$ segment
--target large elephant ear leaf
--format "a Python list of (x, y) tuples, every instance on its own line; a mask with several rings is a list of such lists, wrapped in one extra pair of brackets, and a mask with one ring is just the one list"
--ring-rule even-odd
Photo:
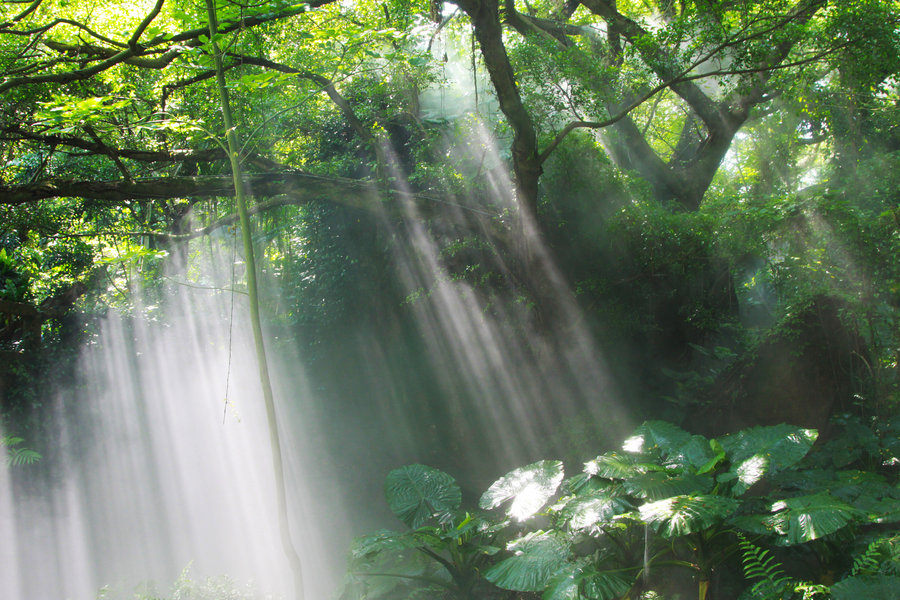
[(552, 461), (548, 460), (534, 463), (514, 470), (498, 480), (482, 495), (479, 505), (483, 509), (492, 509), (511, 499), (512, 501), (507, 514), (520, 521), (525, 520), (540, 510), (555, 493), (563, 479), (563, 466), (561, 461)]
[(748, 532), (758, 534), (777, 534), (776, 542), (782, 545), (795, 545), (818, 539), (835, 532), (852, 522), (866, 517), (865, 513), (845, 503), (826, 492), (801, 496), (778, 501), (772, 504), (770, 515), (742, 515), (731, 520), (732, 524)]
[(637, 429), (634, 436), (625, 441), (624, 448), (629, 452), (648, 453), (659, 452), (664, 458), (664, 464), (697, 471), (712, 461), (716, 456), (715, 452), (711, 449), (709, 440), (703, 436), (691, 434), (671, 423), (663, 421), (647, 421)]
[(900, 586), (900, 577), (883, 574), (875, 574), (877, 575), (857, 576), (849, 577), (833, 585), (830, 590), (833, 600), (857, 600), (861, 599), (872, 600), (896, 600)]
[(507, 547), (514, 555), (496, 564), (484, 573), (486, 579), (503, 589), (518, 591), (541, 591), (548, 585), (553, 577), (565, 566), (568, 555), (568, 547), (558, 536), (546, 532), (534, 532), (512, 542)]
[(740, 503), (737, 499), (711, 495), (681, 495), (642, 505), (639, 509), (640, 517), (664, 537), (675, 537), (697, 532), (713, 526), (723, 521), (729, 516), (734, 513)]
[(569, 522), (569, 526), (574, 529), (584, 529), (611, 522), (615, 516), (634, 509), (626, 498), (604, 491), (599, 491), (588, 495), (576, 496), (570, 500), (561, 508), (560, 513)]
[(625, 488), (629, 493), (649, 501), (659, 500), (673, 496), (694, 493), (704, 494), (711, 491), (714, 483), (711, 476), (686, 473), (672, 477), (663, 472), (650, 472), (634, 476), (625, 482)]
[(392, 552), (400, 552), (421, 546), (422, 542), (410, 532), (398, 533), (386, 530), (380, 530), (372, 534), (355, 538), (351, 544), (350, 553), (351, 559), (362, 559), (385, 551)]
[(634, 577), (623, 572), (613, 571), (599, 571), (588, 561), (580, 563), (568, 563), (562, 568), (548, 581), (541, 600), (581, 600), (586, 597), (595, 600), (617, 600), (625, 596), (634, 584)]
[(585, 573), (583, 577), (582, 586), (585, 592), (584, 597), (600, 600), (616, 600), (625, 596), (634, 585), (634, 578), (629, 576), (624, 572), (596, 571), (592, 573)]
[(566, 565), (556, 572), (548, 581), (542, 596), (542, 600), (580, 600), (579, 585), (581, 567), (574, 563)]
[(667, 455), (688, 443), (691, 438), (690, 434), (674, 424), (663, 421), (647, 421), (636, 430), (635, 435), (624, 442), (624, 450), (631, 452), (649, 452), (657, 450)]
[(732, 464), (729, 475), (737, 480), (733, 488), (734, 495), (740, 495), (768, 474), (784, 470), (796, 464), (808, 453), (818, 436), (817, 430), (782, 425), (750, 428), (721, 438), (720, 442)]
[(392, 512), (410, 528), (416, 529), (433, 517), (444, 520), (450, 516), (452, 512), (458, 509), (461, 503), (461, 490), (452, 477), (440, 470), (420, 464), (413, 464), (391, 471), (386, 478), (385, 491), (387, 502)]
[(599, 456), (595, 459), (585, 463), (584, 469), (584, 473), (590, 476), (614, 480), (623, 480), (640, 473), (636, 457), (631, 454), (624, 454), (616, 452), (610, 452)]
[(862, 515), (859, 511), (825, 492), (812, 495), (801, 496), (775, 502), (772, 506), (773, 514), (764, 519), (764, 524), (784, 537), (778, 541), (786, 546), (808, 542), (836, 532)]

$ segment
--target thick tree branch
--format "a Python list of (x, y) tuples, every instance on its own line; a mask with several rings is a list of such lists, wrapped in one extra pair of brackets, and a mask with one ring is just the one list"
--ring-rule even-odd
[[(0, 204), (14, 205), (61, 197), (76, 197), (113, 202), (120, 202), (130, 200), (220, 196), (229, 197), (234, 194), (233, 183), (228, 175), (216, 176), (183, 176), (151, 178), (132, 180), (90, 181), (59, 178), (46, 179), (33, 184), (0, 186)], [(354, 180), (323, 177), (296, 172), (284, 172), (248, 175), (244, 179), (244, 185), (257, 196), (272, 196), (282, 194), (299, 194), (336, 198), (341, 194), (362, 195), (377, 192), (373, 183)], [(364, 205), (367, 200), (356, 199), (344, 203)]]
[(201, 150), (144, 150), (125, 148), (117, 148), (104, 143), (96, 136), (92, 141), (70, 135), (52, 134), (41, 134), (25, 130), (17, 126), (8, 126), (0, 130), (0, 140), (6, 141), (27, 140), (42, 143), (51, 147), (66, 146), (79, 149), (113, 158), (121, 158), (141, 162), (159, 162), (166, 163), (189, 162), (206, 162), (223, 160), (227, 159), (226, 153), (220, 148)]
[[(246, 191), (260, 197), (291, 197), (287, 204), (319, 199), (370, 211), (383, 209), (398, 214), (402, 207), (413, 208), (424, 217), (437, 214), (439, 208), (449, 205), (476, 214), (492, 216), (486, 212), (459, 206), (449, 198), (391, 190), (386, 192), (371, 181), (313, 175), (294, 171), (245, 175), (243, 180)], [(74, 197), (120, 203), (131, 200), (155, 200), (194, 197), (229, 197), (235, 194), (233, 182), (229, 175), (215, 176), (182, 176), (138, 179), (134, 180), (90, 181), (55, 178), (24, 185), (0, 185), (0, 205), (20, 205), (51, 198)], [(387, 198), (393, 202), (393, 206), (384, 205), (380, 198)]]
[(653, 37), (636, 22), (620, 13), (609, 0), (582, 0), (583, 5), (606, 21), (610, 29), (623, 36), (640, 52), (646, 64), (664, 81), (670, 81), (672, 89), (688, 103), (706, 123), (712, 126), (718, 125), (722, 118), (714, 102), (695, 85), (686, 81), (681, 81), (679, 77), (684, 70), (677, 67), (669, 51), (652, 42)]
[[(668, 86), (689, 104), (710, 130), (728, 128), (732, 116), (728, 110), (732, 102), (715, 102), (691, 81), (696, 78), (683, 77), (697, 67), (721, 55), (727, 50), (781, 30), (790, 23), (805, 24), (828, 0), (801, 0), (785, 15), (767, 18), (763, 28), (752, 28), (763, 21), (747, 24), (724, 41), (705, 51), (685, 67), (680, 67), (674, 57), (672, 50), (660, 46), (653, 41), (653, 36), (635, 21), (618, 12), (611, 0), (582, 0), (582, 4), (606, 21), (610, 28), (624, 36), (641, 55), (644, 61), (660, 79), (671, 82)], [(791, 37), (779, 43), (761, 64), (747, 68), (748, 73), (762, 73), (775, 67), (787, 57), (797, 40)], [(714, 73), (707, 73), (700, 76), (710, 76)]]

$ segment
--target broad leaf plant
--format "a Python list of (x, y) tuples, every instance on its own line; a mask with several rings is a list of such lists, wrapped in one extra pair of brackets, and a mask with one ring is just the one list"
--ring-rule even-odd
[[(822, 598), (829, 587), (787, 577), (771, 551), (832, 540), (872, 527), (889, 527), (900, 520), (900, 490), (877, 473), (821, 467), (822, 457), (808, 457), (819, 432), (789, 425), (754, 427), (713, 439), (691, 434), (670, 422), (650, 421), (639, 427), (619, 451), (605, 452), (585, 464), (581, 472), (565, 480), (562, 462), (545, 460), (518, 468), (496, 481), (479, 499), (479, 512), (463, 510), (460, 489), (451, 476), (429, 466), (411, 465), (389, 473), (386, 490), (390, 510), (410, 529), (401, 533), (383, 531), (355, 541), (344, 598), (435, 597), (540, 597), (544, 600), (609, 600), (655, 596), (668, 575), (680, 570), (693, 577), (698, 600), (712, 597), (713, 572), (725, 563), (738, 564), (742, 556), (747, 580), (742, 598)], [(867, 587), (885, 589), (900, 581), (890, 569), (896, 545), (880, 537), (844, 580), (834, 585), (835, 597), (846, 597), (845, 590)], [(763, 586), (759, 581), (771, 571), (779, 576)]]

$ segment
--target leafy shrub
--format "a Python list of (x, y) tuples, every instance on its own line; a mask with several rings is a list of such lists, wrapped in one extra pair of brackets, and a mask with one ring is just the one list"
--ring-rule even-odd
[[(401, 533), (384, 531), (357, 540), (352, 549), (344, 599), (411, 597), (423, 592), (451, 598), (493, 597), (503, 590), (541, 594), (544, 600), (611, 600), (638, 594), (665, 593), (665, 582), (676, 568), (694, 578), (699, 600), (707, 598), (715, 570), (742, 554), (745, 574), (751, 585), (744, 593), (745, 598), (818, 598), (828, 587), (789, 577), (770, 549), (798, 547), (849, 535), (860, 525), (898, 523), (899, 490), (878, 473), (807, 467), (817, 431), (786, 425), (749, 428), (714, 440), (691, 434), (668, 422), (645, 422), (624, 444), (622, 451), (607, 452), (586, 463), (582, 472), (566, 479), (560, 461), (541, 461), (516, 469), (496, 481), (481, 497), (478, 511), (463, 510), (460, 489), (450, 475), (424, 465), (412, 465), (389, 473), (386, 489), (389, 507), (410, 529)], [(858, 558), (851, 574), (835, 586), (836, 594), (859, 588), (880, 589), (898, 575), (896, 537), (872, 546)]]

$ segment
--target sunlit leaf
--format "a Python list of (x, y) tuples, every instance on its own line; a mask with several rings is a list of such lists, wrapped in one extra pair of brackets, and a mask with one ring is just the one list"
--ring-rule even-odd
[(665, 537), (672, 537), (684, 535), (703, 530), (722, 522), (737, 509), (740, 503), (737, 499), (711, 495), (682, 495), (639, 506), (640, 517), (649, 524), (659, 533)]
[(771, 513), (767, 515), (745, 516), (732, 520), (734, 524), (752, 533), (770, 533), (778, 536), (777, 541), (784, 545), (792, 545), (809, 542), (835, 532), (857, 519), (865, 516), (861, 512), (835, 498), (825, 491), (817, 494), (801, 496), (778, 501), (771, 505)]
[(796, 464), (809, 452), (818, 435), (815, 430), (783, 425), (750, 428), (719, 439), (732, 464), (731, 474), (737, 479), (733, 489), (734, 495), (740, 495), (768, 474), (780, 471)]
[(587, 474), (608, 479), (625, 479), (634, 475), (639, 472), (636, 466), (636, 459), (633, 455), (611, 452), (599, 456), (585, 464), (584, 470)]
[(561, 514), (569, 520), (570, 527), (574, 529), (583, 529), (607, 522), (617, 515), (621, 514), (633, 509), (631, 505), (626, 499), (607, 492), (603, 491), (584, 496), (577, 496), (568, 501), (561, 510)]
[(562, 462), (548, 460), (531, 464), (513, 471), (498, 480), (482, 495), (479, 505), (484, 509), (492, 509), (511, 499), (512, 501), (507, 514), (518, 520), (525, 520), (541, 509), (554, 494), (562, 481), (564, 475)]
[(637, 429), (635, 437), (639, 437), (642, 439), (641, 452), (649, 452), (657, 449), (666, 454), (668, 454), (682, 447), (690, 441), (692, 435), (672, 423), (664, 421), (647, 421)]

